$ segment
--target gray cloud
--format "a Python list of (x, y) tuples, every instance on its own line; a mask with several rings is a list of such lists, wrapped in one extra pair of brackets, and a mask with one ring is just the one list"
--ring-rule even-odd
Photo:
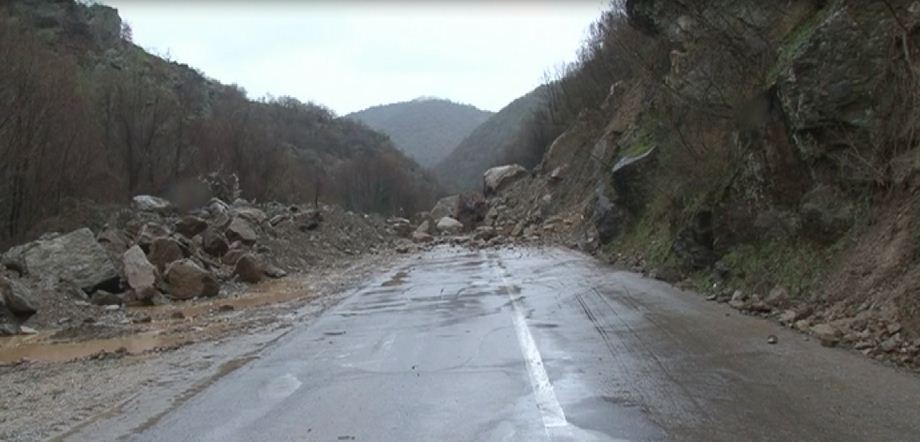
[(225, 2), (141, 2), (129, 0), (112, 0), (105, 2), (119, 9), (123, 18), (131, 24), (137, 44), (203, 70), (209, 77), (244, 87), (252, 97), (288, 95), (326, 105), (341, 114), (378, 104), (412, 99), (422, 95), (443, 97), (495, 111), (538, 85), (543, 72), (562, 62), (572, 60), (588, 26), (599, 14), (606, 2), (597, 0), (564, 3), (528, 2), (467, 3), (377, 2), (314, 3), (282, 2), (261, 3)]

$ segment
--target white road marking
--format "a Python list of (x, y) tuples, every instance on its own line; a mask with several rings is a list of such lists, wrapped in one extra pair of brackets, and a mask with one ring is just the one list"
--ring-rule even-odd
[(494, 267), (495, 274), (502, 280), (512, 305), (512, 319), (514, 327), (529, 376), (537, 405), (541, 413), (544, 428), (549, 439), (572, 439), (569, 425), (564, 412), (556, 397), (554, 389), (545, 370), (542, 358), (526, 322), (525, 316), (518, 302), (510, 289), (511, 285), (504, 273)]

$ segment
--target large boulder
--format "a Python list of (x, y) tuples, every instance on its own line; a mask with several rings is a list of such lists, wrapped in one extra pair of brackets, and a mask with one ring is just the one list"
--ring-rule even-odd
[(523, 167), (516, 164), (494, 167), (486, 171), (483, 176), (483, 193), (488, 196), (498, 192), (508, 185), (527, 175), (527, 170)]
[(264, 269), (262, 264), (256, 257), (251, 254), (243, 254), (236, 262), (233, 274), (237, 276), (241, 281), (252, 284), (258, 283), (263, 279), (264, 273)]
[(169, 288), (168, 292), (168, 296), (173, 299), (182, 300), (191, 299), (197, 297), (210, 297), (219, 294), (220, 286), (215, 276), (211, 273), (201, 268), (193, 261), (189, 259), (184, 259), (172, 263), (168, 267), (165, 273), (165, 279)]
[(202, 249), (210, 255), (216, 257), (221, 257), (225, 255), (229, 249), (229, 245), (224, 235), (217, 231), (209, 228), (202, 233)]
[(157, 277), (157, 269), (147, 258), (143, 251), (139, 246), (135, 245), (124, 253), (122, 261), (123, 263), (125, 277), (130, 287), (139, 293), (149, 290), (155, 286)]
[(173, 209), (172, 203), (165, 199), (149, 195), (138, 195), (132, 198), (132, 207), (137, 210), (143, 211), (162, 212), (166, 212)]
[(0, 259), (0, 264), (1, 264), (8, 269), (15, 271), (21, 274), (26, 273), (25, 253), (34, 243), (27, 243), (29, 244), (20, 245), (12, 247), (5, 252)]
[(461, 196), (456, 216), (450, 216), (458, 220), (467, 228), (472, 228), (484, 221), (488, 209), (488, 205), (485, 199), (481, 196), (477, 194), (471, 194)]
[(435, 233), (433, 226), (433, 222), (426, 219), (420, 223), (418, 227), (416, 228), (415, 233), (423, 233), (429, 235)]
[(431, 211), (429, 215), (432, 219), (438, 220), (444, 217), (456, 217), (459, 210), (460, 202), (460, 195), (452, 195), (440, 199)]
[(166, 237), (161, 237), (154, 240), (150, 245), (148, 259), (161, 272), (165, 271), (169, 264), (187, 257), (179, 242), (172, 238)]
[(33, 242), (27, 245), (21, 255), (21, 263), (25, 272), (42, 278), (51, 276), (72, 281), (85, 291), (91, 292), (98, 288), (118, 286), (119, 275), (107, 253), (96, 240), (92, 232), (86, 227), (67, 234)]
[(220, 199), (214, 198), (208, 203), (207, 210), (211, 224), (220, 228), (225, 227), (231, 220), (231, 209), (229, 205)]
[(192, 238), (196, 235), (200, 234), (208, 228), (208, 223), (203, 219), (192, 215), (188, 215), (180, 219), (176, 224), (175, 228), (176, 232), (188, 238)]
[(149, 250), (152, 243), (158, 238), (170, 235), (170, 231), (164, 226), (158, 223), (149, 222), (142, 224), (134, 236), (135, 239), (134, 243), (141, 246), (145, 251)]
[(463, 228), (463, 224), (457, 220), (453, 218), (449, 217), (443, 217), (438, 221), (437, 226), (438, 231), (443, 234), (455, 234), (459, 233)]
[(425, 243), (433, 241), (433, 237), (429, 233), (421, 231), (414, 231), (411, 235), (412, 240), (417, 243)]
[(258, 235), (250, 223), (241, 217), (235, 217), (227, 228), (226, 233), (227, 238), (232, 241), (239, 241), (245, 244), (254, 244), (258, 239)]
[(32, 299), (32, 295), (29, 289), (24, 285), (16, 281), (5, 278), (0, 275), (0, 304), (5, 304), (7, 310), (20, 320), (24, 321), (36, 313), (37, 309)]
[(411, 223), (408, 219), (397, 217), (388, 220), (388, 221), (396, 235), (402, 238), (409, 238), (413, 230)]
[(96, 238), (100, 245), (108, 251), (111, 257), (119, 257), (128, 249), (130, 241), (127, 235), (122, 231), (117, 229), (109, 228), (99, 233)]

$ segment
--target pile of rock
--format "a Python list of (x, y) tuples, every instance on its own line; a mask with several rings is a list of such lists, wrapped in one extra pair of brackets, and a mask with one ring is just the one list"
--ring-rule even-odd
[(223, 282), (234, 280), (246, 283), (256, 283), (267, 277), (283, 277), (286, 272), (268, 262), (263, 240), (281, 220), (300, 225), (303, 230), (316, 229), (323, 218), (320, 213), (295, 209), (277, 208), (273, 217), (242, 200), (229, 204), (214, 198), (204, 207), (182, 215), (166, 200), (148, 195), (134, 197), (129, 219), (119, 225), (110, 225), (96, 235), (87, 227), (64, 234), (49, 233), (35, 241), (11, 248), (1, 258), (0, 289), (2, 293), (0, 309), (0, 334), (17, 333), (20, 324), (39, 310), (32, 291), (50, 289), (66, 293), (75, 301), (100, 305), (157, 304), (200, 297), (212, 297), (220, 294)]
[(793, 299), (783, 287), (774, 287), (767, 296), (762, 298), (756, 294), (747, 294), (740, 290), (736, 290), (730, 294), (712, 295), (706, 299), (725, 303), (743, 313), (775, 319), (785, 326), (814, 337), (824, 346), (838, 346), (851, 348), (875, 359), (909, 366), (920, 367), (920, 339), (910, 339), (906, 334), (893, 306), (875, 306), (868, 303), (850, 308), (843, 304), (822, 309), (816, 309), (814, 301), (799, 299)]

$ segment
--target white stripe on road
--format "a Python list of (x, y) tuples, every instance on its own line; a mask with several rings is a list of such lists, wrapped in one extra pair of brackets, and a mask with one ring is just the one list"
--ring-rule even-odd
[(496, 267), (492, 267), (496, 274), (502, 281), (512, 304), (512, 320), (532, 386), (538, 408), (541, 412), (543, 424), (548, 438), (552, 440), (557, 438), (565, 440), (571, 438), (565, 414), (555, 395), (554, 389), (545, 370), (542, 358), (526, 322), (522, 309), (510, 289), (511, 285), (505, 275)]

